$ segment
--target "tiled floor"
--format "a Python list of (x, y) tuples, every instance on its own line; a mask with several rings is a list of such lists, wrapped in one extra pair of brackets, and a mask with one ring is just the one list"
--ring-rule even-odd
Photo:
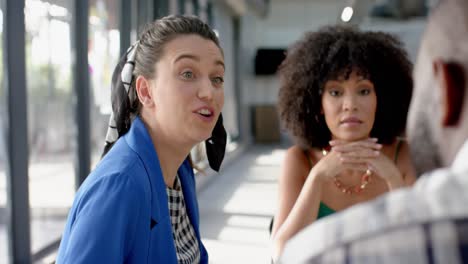
[(239, 263), (269, 263), (270, 258), (268, 225), (275, 210), (277, 195), (277, 177), (279, 173), (279, 168), (285, 149), (279, 146), (257, 146), (251, 148), (232, 164), (223, 169), (219, 175), (215, 176), (219, 178), (211, 182), (199, 195), (199, 201), (201, 220), (201, 228), (202, 238), (210, 256), (210, 263), (218, 264)]

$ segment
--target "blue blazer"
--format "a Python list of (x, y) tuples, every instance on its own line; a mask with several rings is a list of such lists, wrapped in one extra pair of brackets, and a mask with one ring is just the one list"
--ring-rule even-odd
[[(58, 253), (57, 263), (177, 263), (176, 251), (174, 243), (165, 184), (157, 155), (151, 139), (142, 121), (137, 117), (133, 122), (128, 133), (121, 137), (84, 182), (77, 193), (69, 215)], [(199, 212), (196, 197), (195, 181), (193, 171), (186, 159), (178, 170), (182, 187), (188, 215), (197, 237), (200, 247), (201, 263), (208, 263), (208, 255), (200, 239), (199, 226)]]

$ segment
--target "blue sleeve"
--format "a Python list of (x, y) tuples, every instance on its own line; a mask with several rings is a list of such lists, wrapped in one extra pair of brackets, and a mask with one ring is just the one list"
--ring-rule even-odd
[(107, 175), (86, 186), (83, 191), (78, 194), (74, 205), (70, 214), (58, 254), (57, 263), (123, 263), (131, 250), (134, 243), (136, 228), (141, 220), (140, 211), (142, 202), (140, 197), (143, 191), (138, 189), (131, 176), (125, 175)]

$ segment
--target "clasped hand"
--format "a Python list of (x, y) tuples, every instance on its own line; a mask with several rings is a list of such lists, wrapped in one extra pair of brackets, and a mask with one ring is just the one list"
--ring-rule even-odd
[(370, 170), (374, 176), (375, 175), (385, 180), (390, 189), (401, 187), (403, 184), (403, 179), (401, 173), (392, 160), (382, 153), (381, 152), (383, 145), (378, 143), (376, 138), (369, 138), (364, 140), (349, 142), (341, 140), (334, 140), (330, 141), (331, 150), (313, 167), (321, 180), (328, 180), (347, 170), (365, 171)]

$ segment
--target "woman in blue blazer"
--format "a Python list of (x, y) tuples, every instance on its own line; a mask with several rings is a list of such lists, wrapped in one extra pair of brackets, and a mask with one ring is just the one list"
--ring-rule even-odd
[(79, 189), (70, 212), (58, 253), (57, 263), (208, 263), (208, 256), (200, 238), (199, 227), (199, 216), (192, 162), (189, 154), (194, 145), (206, 140), (207, 153), (210, 165), (213, 169), (218, 170), (224, 155), (226, 137), (220, 113), (224, 103), (223, 81), (224, 71), (224, 57), (215, 33), (203, 22), (192, 16), (169, 16), (150, 23), (141, 34), (139, 39), (122, 58), (114, 71), (112, 83), (112, 112), (103, 158)]

